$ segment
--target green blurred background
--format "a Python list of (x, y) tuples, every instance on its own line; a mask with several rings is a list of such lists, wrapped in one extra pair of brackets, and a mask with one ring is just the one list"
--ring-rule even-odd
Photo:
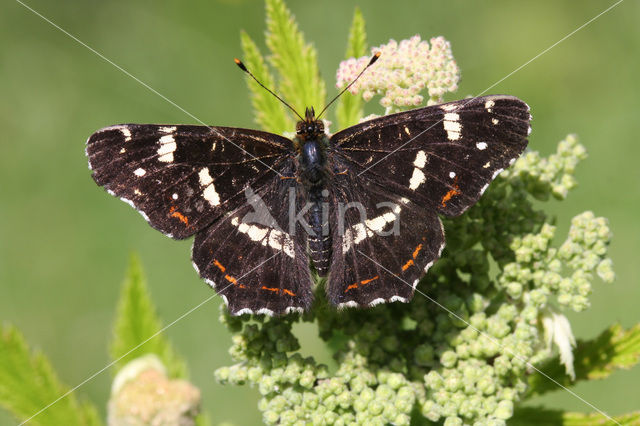
[[(73, 387), (108, 363), (107, 346), (116, 302), (130, 251), (140, 254), (160, 316), (167, 324), (212, 294), (210, 289), (199, 280), (189, 261), (190, 241), (175, 242), (152, 230), (136, 212), (95, 186), (86, 165), (83, 141), (95, 130), (114, 123), (195, 123), (193, 119), (19, 4), (8, 0), (0, 10), (0, 320), (18, 325), (30, 343), (48, 355), (64, 381)], [(560, 236), (566, 235), (570, 218), (586, 209), (609, 218), (614, 234), (611, 252), (618, 278), (614, 285), (595, 284), (591, 310), (570, 316), (576, 336), (589, 339), (617, 320), (626, 328), (640, 320), (638, 278), (640, 187), (640, 123), (639, 112), (640, 2), (627, 0), (489, 91), (516, 95), (530, 103), (534, 119), (530, 147), (548, 155), (568, 132), (576, 132), (591, 156), (577, 168), (578, 187), (565, 202), (550, 202), (544, 207), (557, 216)], [(233, 65), (232, 57), (241, 55), (238, 32), (243, 28), (264, 48), (264, 4), (260, 1), (63, 1), (27, 0), (28, 5), (203, 121), (215, 125), (253, 127), (244, 75)], [(556, 2), (466, 1), (430, 2), (418, 0), (391, 1), (359, 1), (366, 22), (370, 47), (419, 34), (424, 38), (445, 35), (463, 72), (458, 98), (480, 93), (607, 8), (613, 1)], [(228, 363), (229, 335), (217, 320), (220, 300), (216, 298), (166, 331), (189, 365), (193, 381), (203, 390), (204, 408), (215, 422), (227, 420), (241, 425), (259, 422), (256, 389), (224, 387), (213, 382), (212, 370)], [(335, 69), (343, 56), (355, 4), (349, 1), (288, 1), (307, 39), (318, 48), (321, 73), (333, 94)], [(574, 390), (584, 399), (612, 415), (640, 408), (640, 367), (628, 372), (617, 372), (605, 381), (577, 385)], [(86, 383), (78, 391), (104, 409), (108, 397), (111, 370)], [(578, 411), (591, 411), (584, 403), (560, 389), (535, 403)], [(312, 326), (299, 328), (303, 353), (329, 359)], [(0, 424), (11, 424), (11, 418), (0, 412)]]

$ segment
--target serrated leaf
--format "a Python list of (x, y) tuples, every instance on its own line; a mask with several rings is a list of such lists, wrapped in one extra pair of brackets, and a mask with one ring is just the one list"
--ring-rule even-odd
[(309, 107), (322, 108), (324, 105), (326, 92), (324, 82), (320, 79), (316, 51), (311, 45), (305, 43), (304, 38), (298, 27), (291, 13), (287, 8), (282, 0), (266, 0), (267, 24), (266, 42), (272, 54), (269, 59), (271, 63), (278, 71), (281, 80), (279, 90), (284, 99), (292, 105), (299, 113), (303, 114), (304, 108)]
[[(579, 341), (574, 352), (576, 380), (591, 380), (607, 378), (615, 369), (628, 369), (640, 362), (640, 323), (625, 331), (618, 323), (607, 329), (596, 338), (588, 341)], [(566, 374), (558, 359), (554, 358), (540, 367), (544, 373), (566, 387), (574, 384)], [(531, 395), (541, 394), (548, 391), (558, 389), (558, 385), (542, 375), (534, 373), (529, 379), (530, 391)]]
[(120, 368), (130, 361), (143, 355), (151, 353), (155, 354), (160, 358), (167, 369), (170, 377), (175, 378), (186, 378), (186, 367), (183, 361), (177, 357), (171, 345), (165, 336), (161, 334), (162, 326), (150, 297), (139, 260), (136, 256), (132, 254), (126, 278), (122, 289), (117, 311), (110, 351), (112, 358), (117, 361), (116, 366)]
[[(340, 97), (336, 112), (339, 128), (342, 129), (357, 124), (363, 115), (363, 101), (360, 96), (356, 96), (347, 92)], [(350, 31), (346, 54), (346, 59), (354, 57), (357, 58), (365, 56), (367, 48), (365, 22), (360, 9), (356, 7)]]
[[(295, 124), (286, 111), (286, 107), (275, 97), (263, 88), (258, 85), (254, 80), (247, 76), (247, 83), (251, 93), (251, 98), (255, 116), (255, 121), (263, 130), (278, 134), (281, 134), (286, 131), (291, 131), (295, 128)], [(275, 82), (273, 77), (269, 71), (263, 58), (259, 51), (258, 47), (246, 32), (241, 31), (241, 44), (243, 52), (243, 56), (245, 64), (255, 77), (264, 84), (267, 88), (275, 88)]]
[(42, 353), (32, 353), (22, 335), (16, 328), (9, 326), (2, 326), (0, 330), (0, 405), (23, 421), (35, 416), (29, 421), (29, 425), (98, 425), (102, 424), (98, 416), (96, 408), (88, 403), (81, 403), (72, 392), (68, 394), (69, 388), (60, 381), (47, 358)]
[(524, 407), (516, 410), (513, 417), (506, 422), (510, 426), (556, 425), (569, 426), (598, 426), (629, 425), (633, 424), (637, 425), (640, 421), (640, 412), (636, 412), (614, 417), (612, 420), (600, 413), (593, 413), (589, 414), (570, 412), (566, 412), (538, 407)]

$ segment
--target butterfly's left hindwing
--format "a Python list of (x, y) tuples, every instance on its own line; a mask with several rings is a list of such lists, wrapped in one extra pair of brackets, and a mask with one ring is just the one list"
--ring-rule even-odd
[(335, 134), (331, 140), (351, 162), (351, 166), (361, 177), (377, 182), (410, 199), (420, 206), (448, 216), (458, 216), (477, 201), (492, 180), (503, 170), (514, 162), (526, 148), (530, 117), (529, 108), (523, 101), (511, 96), (495, 95), (462, 100), (390, 115), (364, 122)]
[(343, 307), (364, 307), (396, 301), (407, 302), (411, 300), (419, 280), (439, 256), (444, 246), (444, 232), (436, 212), (424, 208), (372, 181), (359, 177), (352, 170), (336, 176), (332, 186), (332, 222), (338, 224), (343, 221), (343, 230), (338, 226), (334, 227), (332, 236), (333, 246), (329, 281), (326, 289), (328, 299), (332, 304)]
[(272, 179), (278, 175), (274, 171), (290, 143), (288, 139), (275, 135), (253, 130), (222, 127), (124, 124), (105, 128), (95, 133), (88, 139), (86, 150), (94, 180), (114, 195), (132, 205), (153, 227), (174, 238), (185, 238), (192, 235), (228, 211), (232, 210), (245, 201), (243, 190), (247, 185), (258, 186), (266, 179)]

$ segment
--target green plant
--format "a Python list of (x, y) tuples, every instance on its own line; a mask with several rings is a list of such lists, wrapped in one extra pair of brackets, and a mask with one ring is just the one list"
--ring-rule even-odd
[[(558, 387), (553, 381), (569, 386), (576, 380), (599, 377), (615, 368), (629, 368), (638, 361), (637, 329), (625, 331), (615, 327), (595, 341), (575, 343), (562, 308), (578, 312), (588, 308), (592, 282), (596, 274), (605, 282), (613, 282), (612, 261), (605, 256), (611, 236), (606, 220), (588, 212), (577, 215), (563, 244), (553, 243), (556, 231), (552, 218), (536, 208), (533, 200), (564, 199), (576, 183), (572, 172), (586, 153), (573, 134), (560, 142), (556, 153), (544, 159), (537, 152), (528, 152), (492, 183), (480, 202), (461, 217), (446, 220), (447, 246), (442, 257), (422, 281), (410, 305), (390, 304), (364, 310), (335, 310), (325, 305), (320, 293), (313, 310), (303, 315), (280, 318), (231, 317), (223, 309), (221, 318), (233, 334), (230, 352), (237, 364), (216, 370), (216, 377), (222, 383), (255, 385), (262, 396), (259, 406), (266, 424), (292, 424), (308, 422), (315, 424), (399, 424), (439, 422), (446, 424), (503, 424), (509, 419), (522, 422), (528, 412), (517, 408), (527, 397)], [(441, 102), (445, 93), (456, 89), (459, 72), (448, 42), (439, 36), (426, 43), (417, 37), (397, 43), (393, 41), (376, 49), (383, 51), (380, 61), (349, 90), (367, 100), (378, 94), (387, 114), (424, 102), (420, 91), (427, 90), (429, 103)], [(305, 91), (291, 92), (300, 83), (300, 70), (317, 77), (316, 60), (282, 0), (267, 0), (269, 60), (279, 73), (279, 80), (268, 74), (266, 63), (247, 35), (243, 34), (246, 63), (257, 66), (267, 81), (295, 105), (322, 105), (322, 84), (314, 80)], [(294, 321), (315, 322), (338, 362), (336, 372), (301, 354), (299, 343), (291, 331)], [(355, 56), (342, 63), (337, 75), (338, 85), (344, 87), (368, 61), (364, 20), (356, 9), (346, 56)], [(336, 110), (339, 125), (352, 125), (363, 118), (362, 98), (345, 95)], [(560, 413), (539, 409), (539, 418), (552, 418), (559, 423), (589, 424), (607, 420), (602, 414)], [(267, 95), (254, 82), (249, 81), (258, 124), (270, 130), (283, 132), (282, 128), (267, 127), (270, 111), (255, 101)], [(640, 412), (624, 417), (624, 421), (640, 419)], [(298, 57), (298, 61), (281, 60), (285, 51), (287, 57)], [(324, 292), (323, 282), (318, 280), (317, 293)]]
[[(576, 184), (572, 172), (587, 153), (572, 134), (559, 143), (556, 153), (545, 158), (530, 151), (493, 182), (479, 203), (462, 216), (446, 221), (447, 249), (418, 287), (419, 292), (409, 304), (380, 305), (370, 309), (335, 311), (319, 293), (315, 307), (308, 313), (277, 318), (257, 316), (230, 317), (222, 308), (221, 319), (232, 334), (230, 352), (237, 364), (217, 369), (215, 378), (225, 384), (255, 386), (262, 397), (258, 407), (268, 424), (429, 424), (540, 424), (595, 425), (615, 423), (600, 413), (583, 414), (520, 406), (530, 397), (583, 380), (604, 379), (614, 370), (632, 368), (640, 359), (640, 325), (625, 330), (615, 324), (590, 341), (575, 341), (562, 310), (582, 311), (588, 308), (592, 282), (597, 277), (609, 283), (615, 279), (607, 249), (611, 236), (606, 220), (586, 211), (575, 216), (564, 242), (558, 243), (553, 218), (536, 207), (553, 196), (562, 201)], [(117, 370), (109, 416), (128, 415), (127, 407), (137, 407), (160, 385), (186, 405), (178, 409), (168, 401), (152, 402), (139, 412), (156, 420), (208, 423), (198, 412), (199, 394), (186, 381), (187, 367), (161, 333), (163, 329), (151, 301), (137, 260), (133, 257), (123, 290), (110, 351)], [(43, 354), (32, 352), (16, 328), (4, 325), (0, 330), (0, 405), (21, 419), (30, 419), (30, 424), (102, 425), (94, 405), (81, 399), (60, 381)], [(445, 93), (456, 89), (459, 72), (447, 41), (440, 37), (425, 42), (416, 37), (400, 43), (391, 42), (380, 48), (435, 53), (439, 61), (427, 61), (417, 68), (414, 60), (396, 63), (400, 76), (390, 88), (381, 74), (369, 73), (350, 90), (359, 96), (343, 95), (335, 110), (339, 129), (363, 119), (365, 101), (381, 94), (385, 114), (424, 102), (421, 91), (427, 89), (427, 103), (440, 102)], [(267, 0), (267, 44), (272, 55), (265, 60), (247, 33), (241, 35), (246, 65), (258, 78), (297, 107), (325, 104), (325, 84), (318, 76), (316, 51), (306, 42), (282, 0)], [(278, 133), (292, 131), (295, 121), (281, 103), (249, 80), (256, 121), (262, 129)], [(321, 337), (335, 355), (336, 368), (320, 364), (312, 357), (304, 357), (291, 325), (299, 321), (316, 323)], [(337, 74), (343, 86), (366, 59), (367, 47), (364, 18), (356, 9), (345, 60)], [(640, 411), (615, 418), (618, 423), (640, 423)], [(322, 280), (318, 280), (317, 293), (324, 292)], [(278, 78), (271, 74), (268, 63), (277, 71)]]

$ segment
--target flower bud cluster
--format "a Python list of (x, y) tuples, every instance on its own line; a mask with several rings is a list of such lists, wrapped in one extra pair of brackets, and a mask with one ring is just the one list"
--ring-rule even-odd
[(538, 233), (514, 237), (511, 246), (515, 256), (515, 261), (505, 265), (498, 282), (510, 298), (522, 300), (526, 304), (538, 309), (546, 307), (553, 295), (558, 303), (579, 312), (589, 307), (589, 296), (592, 290), (592, 282), (595, 272), (604, 282), (612, 282), (615, 276), (613, 272), (611, 260), (606, 257), (608, 245), (612, 236), (606, 218), (596, 217), (592, 212), (588, 211), (573, 217), (568, 237), (559, 248), (552, 247), (551, 242), (555, 233), (555, 227), (546, 223)]
[[(222, 383), (255, 385), (262, 396), (259, 405), (265, 424), (324, 424), (409, 425), (412, 415), (419, 413), (428, 420), (446, 425), (505, 425), (526, 392), (529, 374), (536, 374), (532, 365), (546, 361), (554, 354), (548, 339), (554, 340), (568, 374), (573, 374), (573, 338), (567, 318), (555, 312), (551, 302), (579, 311), (588, 308), (592, 282), (596, 274), (607, 283), (614, 279), (611, 261), (606, 255), (611, 233), (606, 220), (587, 211), (574, 217), (565, 243), (554, 243), (556, 228), (546, 214), (534, 208), (534, 199), (563, 198), (577, 184), (573, 176), (577, 163), (587, 155), (573, 134), (559, 143), (557, 152), (545, 159), (535, 152), (528, 152), (492, 183), (480, 201), (461, 217), (443, 220), (447, 234), (447, 248), (419, 285), (410, 304), (393, 303), (366, 309), (347, 309), (340, 311), (327, 305), (322, 280), (318, 280), (314, 309), (303, 316), (292, 315), (281, 318), (231, 317), (223, 310), (222, 319), (233, 334), (230, 352), (237, 364), (216, 370), (216, 378)], [(392, 41), (376, 49), (382, 52), (380, 60), (349, 89), (367, 100), (379, 93), (386, 109), (422, 104), (421, 90), (427, 89), (430, 103), (439, 102), (445, 92), (456, 90), (459, 73), (448, 42), (439, 36), (426, 43), (417, 36), (399, 43)], [(292, 331), (292, 323), (300, 320), (317, 323), (320, 338), (328, 342), (337, 362), (336, 372), (297, 352), (300, 346)], [(348, 85), (367, 64), (369, 57), (344, 61), (338, 72), (338, 87)]]
[(586, 158), (586, 149), (579, 143), (576, 135), (571, 134), (559, 143), (556, 153), (546, 158), (542, 158), (538, 152), (530, 151), (526, 153), (509, 169), (505, 171), (504, 175), (517, 175), (521, 180), (527, 191), (536, 198), (545, 201), (551, 195), (560, 200), (565, 199), (569, 191), (575, 187), (577, 183), (573, 175), (578, 162)]
[[(371, 50), (381, 53), (379, 60), (353, 84), (349, 90), (353, 94), (361, 94), (364, 100), (368, 101), (375, 95), (382, 95), (380, 102), (384, 108), (417, 106), (424, 102), (424, 97), (420, 93), (426, 89), (428, 96), (428, 105), (442, 102), (445, 93), (457, 91), (460, 72), (452, 54), (450, 43), (442, 37), (431, 38), (430, 42), (421, 40), (420, 36), (416, 35), (399, 43), (394, 40)], [(337, 87), (341, 89), (353, 81), (369, 62), (370, 57), (349, 58), (341, 63), (337, 72)]]
[[(515, 162), (513, 168), (494, 181), (481, 200), (464, 215), (445, 221), (448, 246), (419, 286), (410, 304), (394, 303), (367, 309), (337, 310), (326, 305), (323, 285), (316, 289), (317, 306), (301, 318), (297, 315), (277, 318), (223, 316), (223, 320), (234, 335), (230, 353), (239, 364), (217, 370), (216, 377), (221, 383), (255, 385), (262, 396), (259, 406), (266, 424), (387, 424), (408, 425), (412, 414), (419, 413), (428, 420), (445, 424), (504, 425), (527, 390), (528, 375), (536, 373), (531, 366), (548, 360), (555, 353), (545, 341), (552, 336), (569, 375), (573, 373), (572, 338), (568, 322), (552, 327), (547, 326), (551, 301), (578, 311), (587, 308), (594, 275), (609, 283), (615, 277), (606, 250), (612, 236), (606, 220), (588, 212), (577, 215), (572, 221), (567, 240), (560, 244), (554, 242), (556, 230), (544, 213), (534, 210), (533, 199), (570, 189), (573, 173), (576, 163), (585, 156), (584, 149), (572, 136), (560, 143), (557, 153), (545, 159), (533, 152)], [(303, 358), (298, 352), (299, 344), (292, 332), (292, 323), (299, 320), (317, 323), (320, 337), (331, 344), (338, 366), (334, 373), (311, 357)], [(490, 266), (497, 261), (498, 271)]]

